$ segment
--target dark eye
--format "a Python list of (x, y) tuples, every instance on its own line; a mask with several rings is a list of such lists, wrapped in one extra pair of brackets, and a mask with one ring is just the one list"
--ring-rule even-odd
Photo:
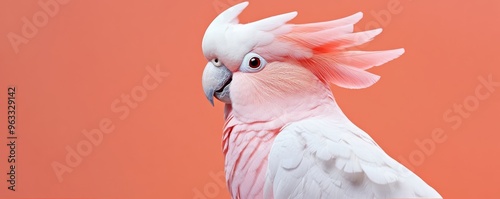
[(247, 73), (253, 73), (261, 71), (267, 64), (267, 61), (261, 56), (255, 53), (251, 52), (245, 55), (242, 61), (240, 66), (239, 71)]
[(259, 68), (261, 64), (261, 62), (260, 58), (256, 57), (252, 57), (249, 61), (249, 66), (252, 68)]
[(217, 67), (221, 66), (222, 64), (218, 58), (215, 58), (211, 60), (212, 64), (213, 64)]

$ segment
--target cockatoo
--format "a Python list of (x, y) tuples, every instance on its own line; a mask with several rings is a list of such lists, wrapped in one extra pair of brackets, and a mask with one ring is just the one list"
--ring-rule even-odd
[(382, 29), (359, 32), (353, 32), (353, 25), (362, 18), (362, 12), (337, 20), (306, 24), (293, 24), (287, 23), (297, 16), (297, 12), (282, 14), (246, 24), (239, 24), (238, 15), (248, 6), (248, 2), (243, 2), (224, 11), (214, 19), (205, 32), (202, 43), (203, 54), (208, 61), (203, 71), (202, 82), (205, 95), (212, 104), (214, 97), (225, 103), (225, 120), (222, 145), (225, 162), (225, 174), (228, 188), (233, 199), (316, 199), (351, 198), (355, 199), (374, 198), (442, 198), (437, 192), (416, 175), (385, 153), (368, 134), (353, 124), (339, 108), (330, 89), (330, 84), (351, 89), (367, 88), (379, 80), (379, 76), (365, 71), (374, 66), (379, 66), (404, 54), (404, 49), (377, 51), (358, 51), (349, 49), (372, 40)]

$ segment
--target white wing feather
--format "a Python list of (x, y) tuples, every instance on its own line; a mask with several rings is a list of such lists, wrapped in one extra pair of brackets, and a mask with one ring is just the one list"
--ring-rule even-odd
[(390, 157), (363, 131), (346, 119), (340, 119), (331, 115), (330, 117), (316, 117), (286, 125), (277, 136), (274, 142), (269, 156), (265, 187), (265, 198), (284, 199), (310, 199), (353, 198), (357, 199), (372, 198), (442, 198), (438, 193), (415, 174)]

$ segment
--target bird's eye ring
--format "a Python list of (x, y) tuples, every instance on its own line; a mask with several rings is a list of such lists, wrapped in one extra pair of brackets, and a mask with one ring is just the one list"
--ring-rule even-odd
[(239, 69), (239, 71), (247, 73), (253, 73), (261, 71), (265, 66), (266, 66), (267, 62), (263, 57), (256, 53), (252, 52), (250, 52), (245, 55)]
[(223, 66), (222, 65), (222, 64), (218, 58), (215, 58), (211, 60), (212, 64), (216, 66), (217, 67)]

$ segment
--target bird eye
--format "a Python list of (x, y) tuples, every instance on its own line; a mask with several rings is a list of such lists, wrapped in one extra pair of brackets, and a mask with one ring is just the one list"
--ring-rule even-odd
[(267, 63), (265, 59), (259, 55), (255, 53), (248, 53), (244, 58), (242, 63), (240, 66), (240, 71), (243, 72), (250, 72), (250, 73), (254, 72), (258, 72), (262, 70), (265, 66)]
[(249, 66), (252, 68), (256, 68), (260, 67), (261, 61), (260, 63), (260, 58), (256, 57), (252, 57), (249, 62)]
[(218, 58), (215, 58), (211, 60), (212, 64), (218, 67), (220, 67), (222, 64)]

